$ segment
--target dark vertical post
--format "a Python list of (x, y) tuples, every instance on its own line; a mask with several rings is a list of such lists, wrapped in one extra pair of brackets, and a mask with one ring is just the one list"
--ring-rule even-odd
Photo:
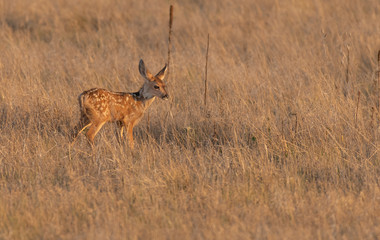
[(168, 67), (167, 77), (168, 79), (170, 68), (170, 58), (171, 42), (172, 29), (173, 19), (173, 5), (170, 5), (170, 9), (169, 24), (169, 28), (168, 45), (168, 54), (167, 65), (168, 63), (167, 67)]
[(204, 95), (204, 105), (206, 109), (207, 103), (207, 79), (208, 63), (208, 59), (209, 43), (209, 33), (208, 35), (207, 42), (206, 55), (205, 72), (205, 77), (204, 82), (205, 86)]

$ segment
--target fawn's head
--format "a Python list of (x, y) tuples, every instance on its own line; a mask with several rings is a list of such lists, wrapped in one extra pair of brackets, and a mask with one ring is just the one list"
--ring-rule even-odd
[(145, 81), (142, 91), (144, 98), (149, 99), (154, 97), (158, 97), (162, 99), (168, 99), (168, 95), (166, 90), (166, 86), (163, 80), (165, 76), (167, 70), (167, 66), (165, 65), (163, 69), (159, 71), (154, 77), (145, 66), (143, 60), (140, 60), (139, 65), (139, 70), (140, 74), (144, 77)]

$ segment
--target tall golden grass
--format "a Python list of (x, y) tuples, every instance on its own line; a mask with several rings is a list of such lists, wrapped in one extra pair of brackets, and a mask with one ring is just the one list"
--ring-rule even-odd
[[(282, 1), (270, 0), (203, 1), (43, 0), (1, 0), (0, 9), (0, 239), (362, 239), (380, 239), (380, 140), (377, 71), (377, 52), (380, 48), (380, 6), (377, 0)], [(142, 57), (152, 72), (157, 72), (167, 59), (168, 13), (170, 4), (174, 4), (174, 19), (169, 83), (170, 101), (156, 100), (141, 123), (135, 129), (136, 149), (132, 151), (117, 139), (117, 126), (110, 124), (102, 128), (92, 151), (83, 135), (70, 147), (70, 132), (79, 119), (77, 96), (84, 90), (94, 87), (130, 92), (138, 90), (143, 81), (138, 73), (138, 61)], [(205, 51), (208, 32), (210, 36), (208, 79), (207, 117), (203, 106)]]

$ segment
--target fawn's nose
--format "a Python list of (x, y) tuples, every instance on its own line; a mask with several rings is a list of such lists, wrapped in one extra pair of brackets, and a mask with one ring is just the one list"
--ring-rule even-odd
[(168, 98), (168, 94), (166, 94), (162, 96), (162, 99), (167, 100)]

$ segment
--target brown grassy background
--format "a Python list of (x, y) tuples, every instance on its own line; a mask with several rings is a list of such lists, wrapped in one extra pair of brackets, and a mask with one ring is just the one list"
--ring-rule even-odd
[[(0, 8), (0, 239), (307, 239), (380, 239), (380, 170), (379, 87), (377, 83), (377, 52), (380, 48), (380, 7), (378, 0), (280, 1), (271, 0), (201, 1), (43, 0), (1, 0)], [(82, 135), (73, 147), (69, 146), (69, 133), (79, 119), (77, 97), (82, 91), (92, 87), (102, 87), (117, 91), (137, 91), (143, 82), (138, 73), (138, 61), (142, 57), (151, 71), (156, 73), (165, 64), (167, 53), (168, 16), (170, 4), (174, 4), (173, 46), (169, 89), (171, 101), (156, 100), (135, 130), (136, 149), (132, 152), (117, 140), (117, 127), (111, 124), (105, 126), (96, 138), (96, 146), (93, 153)], [(207, 33), (210, 33), (208, 107), (203, 106), (203, 82)]]

